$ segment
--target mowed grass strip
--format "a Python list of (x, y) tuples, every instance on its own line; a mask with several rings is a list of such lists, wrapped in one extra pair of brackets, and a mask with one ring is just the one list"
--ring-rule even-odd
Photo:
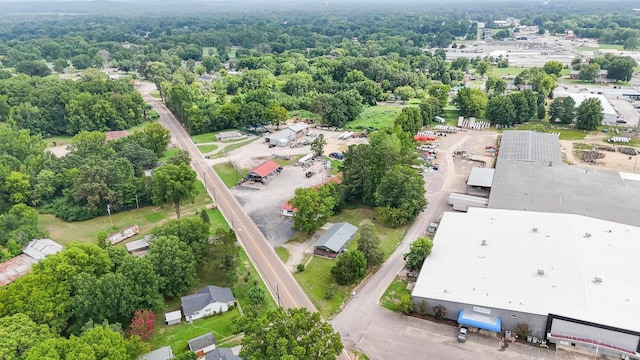
[(410, 296), (411, 292), (407, 288), (407, 282), (400, 280), (397, 277), (389, 286), (383, 295), (381, 299), (381, 304), (383, 307), (395, 312), (398, 312), (398, 304), (402, 295), (409, 294)]
[(201, 153), (209, 153), (215, 151), (218, 147), (217, 145), (213, 144), (209, 144), (207, 145), (198, 145), (197, 147)]
[(355, 129), (366, 129), (364, 128), (380, 129), (385, 127), (392, 126), (396, 118), (402, 111), (402, 106), (372, 106), (364, 109), (362, 113), (354, 120), (349, 122), (345, 126), (346, 128)]

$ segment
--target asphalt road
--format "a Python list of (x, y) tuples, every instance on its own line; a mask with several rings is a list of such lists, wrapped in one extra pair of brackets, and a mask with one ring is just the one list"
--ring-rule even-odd
[(189, 152), (192, 159), (191, 165), (203, 181), (207, 190), (227, 221), (235, 231), (239, 242), (247, 253), (273, 297), (283, 308), (306, 308), (312, 312), (316, 311), (315, 307), (277, 255), (270, 244), (212, 168), (206, 161), (184, 129), (170, 111), (158, 100), (150, 96), (150, 92), (156, 89), (155, 85), (149, 83), (139, 82), (138, 88), (146, 102), (150, 104), (160, 116), (160, 123), (169, 130), (180, 148)]

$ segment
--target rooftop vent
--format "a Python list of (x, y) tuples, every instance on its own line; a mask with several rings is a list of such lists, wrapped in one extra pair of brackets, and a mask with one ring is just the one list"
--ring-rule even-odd
[(599, 277), (594, 277), (594, 283), (602, 283), (603, 281), (603, 279)]
[(538, 269), (537, 272), (538, 275), (544, 275), (544, 270), (540, 269)]
[(551, 167), (553, 166), (553, 162), (551, 161), (550, 161), (548, 166)]
[(585, 233), (584, 236), (586, 238), (590, 238), (591, 237), (591, 233)]
[(486, 240), (482, 240), (481, 245), (482, 246), (487, 246), (487, 241)]
[(532, 232), (537, 233), (538, 232), (538, 228), (537, 227), (533, 227), (532, 230)]

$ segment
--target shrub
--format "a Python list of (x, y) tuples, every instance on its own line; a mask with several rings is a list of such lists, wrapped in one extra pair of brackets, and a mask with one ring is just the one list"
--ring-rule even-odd
[(439, 320), (445, 319), (447, 314), (447, 310), (444, 306), (440, 305), (437, 305), (433, 307), (434, 315), (435, 318)]
[(426, 315), (428, 312), (428, 304), (425, 300), (421, 301), (415, 306), (415, 310), (418, 314), (422, 315)]
[(331, 284), (326, 288), (325, 295), (325, 300), (331, 300), (335, 296), (336, 288), (335, 284)]
[(398, 309), (405, 314), (409, 314), (414, 311), (414, 306), (411, 295), (409, 294), (405, 294), (401, 296), (400, 301), (398, 305)]
[(303, 272), (305, 269), (305, 264), (301, 263), (299, 264), (297, 264), (296, 268), (298, 272)]
[(528, 325), (529, 324), (522, 323), (518, 323), (515, 328), (515, 332), (518, 337), (525, 340), (530, 333), (530, 329)]

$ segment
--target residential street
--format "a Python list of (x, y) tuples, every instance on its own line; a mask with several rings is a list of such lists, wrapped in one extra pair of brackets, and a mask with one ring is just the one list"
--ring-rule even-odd
[(184, 129), (170, 111), (159, 101), (150, 95), (151, 91), (156, 90), (155, 84), (144, 82), (138, 82), (138, 88), (144, 98), (160, 116), (160, 122), (170, 131), (175, 141), (180, 148), (188, 151), (192, 159), (192, 166), (204, 183), (208, 192), (218, 206), (227, 221), (236, 232), (239, 241), (245, 250), (263, 279), (272, 296), (285, 308), (296, 308), (303, 307), (315, 312), (315, 307), (279, 258), (270, 244), (211, 167), (207, 163)]

